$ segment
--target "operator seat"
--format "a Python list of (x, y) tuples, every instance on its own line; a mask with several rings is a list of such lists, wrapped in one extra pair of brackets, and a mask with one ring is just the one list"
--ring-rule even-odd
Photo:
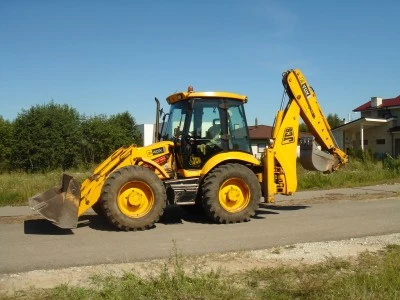
[(221, 134), (221, 126), (219, 122), (219, 119), (214, 119), (213, 121), (213, 125), (208, 129), (206, 135), (208, 139), (214, 140), (218, 138)]

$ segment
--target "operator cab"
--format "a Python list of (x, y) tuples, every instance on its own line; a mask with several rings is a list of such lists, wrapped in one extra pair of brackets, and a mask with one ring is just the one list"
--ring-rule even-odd
[(177, 93), (172, 95), (167, 98), (167, 102), (171, 105), (169, 115), (169, 119), (164, 131), (162, 134), (163, 140), (169, 140), (174, 141), (176, 149), (178, 165), (185, 169), (201, 169), (206, 162), (217, 153), (231, 151), (243, 151), (251, 154), (250, 142), (246, 118), (243, 104), (247, 102), (247, 97), (237, 94), (222, 92), (194, 92), (190, 86), (187, 93)]

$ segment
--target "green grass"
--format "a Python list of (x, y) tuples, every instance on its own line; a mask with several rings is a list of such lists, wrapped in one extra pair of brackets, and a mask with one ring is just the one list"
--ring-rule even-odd
[(192, 272), (184, 271), (185, 263), (185, 258), (181, 256), (174, 256), (172, 268), (163, 267), (159, 275), (145, 279), (139, 277), (132, 273), (126, 273), (121, 276), (96, 276), (91, 279), (91, 285), (86, 287), (76, 287), (64, 284), (51, 289), (37, 289), (15, 292), (14, 296), (2, 296), (0, 299), (168, 299), (227, 299), (231, 300), (254, 299), (389, 299), (400, 299), (400, 245), (391, 245), (377, 253), (366, 252), (351, 261), (333, 258), (328, 258), (324, 263), (294, 267), (282, 265), (278, 267), (257, 269), (234, 273), (226, 273), (222, 270), (202, 272), (195, 268)]
[[(298, 163), (298, 190), (328, 189), (337, 188), (372, 185), (375, 184), (400, 182), (400, 174), (396, 164), (398, 160), (393, 161), (394, 168), (384, 168), (381, 161), (364, 161), (357, 159), (352, 159), (350, 162), (335, 172), (328, 174), (304, 170)], [(55, 171), (43, 174), (11, 173), (0, 174), (0, 206), (12, 206), (27, 205), (27, 199), (52, 187), (59, 184), (62, 175), (61, 171)], [(78, 181), (82, 181), (91, 174), (88, 170), (78, 171), (74, 170), (67, 172), (76, 177)]]
[[(16, 173), (18, 172), (0, 174), (0, 206), (13, 206), (28, 205), (28, 198), (33, 196), (57, 185), (59, 185), (62, 177), (62, 172), (52, 171), (54, 172), (32, 174), (24, 173)], [(90, 172), (77, 172), (75, 171), (70, 174), (77, 178), (77, 180), (82, 181), (84, 177), (88, 176)]]
[(325, 263), (315, 265), (303, 266), (297, 268), (284, 266), (274, 269), (264, 269), (246, 272), (247, 281), (257, 290), (257, 299), (399, 299), (400, 295), (400, 245), (391, 245), (381, 252), (377, 254), (365, 252), (358, 257), (357, 261), (353, 262), (346, 260), (331, 258), (327, 259)]
[(329, 174), (325, 174), (320, 172), (308, 171), (304, 169), (299, 164), (297, 169), (298, 177), (298, 190), (304, 190), (327, 189), (363, 186), (386, 183), (400, 183), (400, 173), (395, 169), (384, 168), (381, 161), (362, 161), (357, 159), (353, 159), (347, 164), (343, 166), (335, 172)]

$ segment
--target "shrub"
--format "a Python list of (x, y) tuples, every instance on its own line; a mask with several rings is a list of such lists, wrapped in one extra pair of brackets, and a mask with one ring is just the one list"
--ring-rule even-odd
[(382, 164), (383, 168), (394, 172), (396, 173), (400, 173), (400, 156), (396, 158), (394, 158), (388, 154), (385, 155), (387, 156), (383, 159)]

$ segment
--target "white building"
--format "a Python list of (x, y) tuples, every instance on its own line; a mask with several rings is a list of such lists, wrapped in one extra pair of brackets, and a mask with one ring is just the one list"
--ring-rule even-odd
[(366, 102), (352, 111), (356, 112), (360, 112), (362, 116), (358, 119), (333, 129), (333, 133), (339, 146), (347, 152), (351, 149), (356, 151), (360, 149), (364, 151), (368, 150), (378, 157), (388, 153), (394, 157), (400, 156), (400, 95), (394, 98), (384, 99), (377, 97), (371, 97), (371, 100)]
[(138, 131), (142, 134), (143, 142), (143, 146), (147, 146), (152, 144), (153, 142), (154, 144), (154, 138), (155, 134), (154, 129), (155, 131), (155, 125), (153, 124), (139, 124), (141, 125), (137, 125), (137, 126)]

